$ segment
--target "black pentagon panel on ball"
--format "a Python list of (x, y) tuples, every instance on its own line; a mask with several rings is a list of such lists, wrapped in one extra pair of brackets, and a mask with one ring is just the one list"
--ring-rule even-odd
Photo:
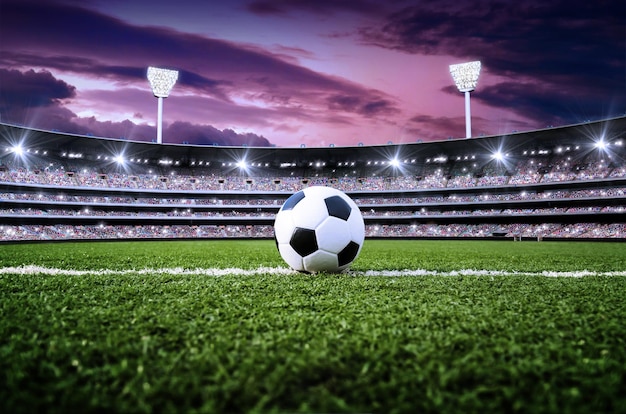
[(356, 257), (358, 253), (359, 249), (359, 244), (351, 241), (342, 251), (338, 253), (338, 264), (340, 267), (348, 264), (352, 262)]
[(292, 210), (301, 200), (305, 198), (305, 195), (303, 191), (297, 191), (299, 192), (295, 193), (288, 198), (283, 205), (281, 209), (282, 210)]
[(326, 204), (329, 215), (335, 217), (345, 220), (349, 220), (348, 219), (352, 210), (350, 206), (342, 197), (338, 196), (331, 196), (324, 200)]
[(300, 256), (304, 257), (309, 255), (313, 253), (318, 250), (317, 238), (314, 230), (296, 227), (298, 228), (295, 228), (290, 241), (291, 246)]

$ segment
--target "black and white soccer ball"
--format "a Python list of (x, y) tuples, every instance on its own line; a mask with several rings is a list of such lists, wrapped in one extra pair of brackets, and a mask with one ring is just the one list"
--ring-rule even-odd
[(275, 239), (280, 255), (289, 266), (298, 271), (310, 273), (326, 272), (337, 273), (347, 270), (360, 253), (365, 238), (365, 229), (363, 217), (358, 207), (351, 198), (341, 191), (330, 187), (312, 186), (297, 192), (287, 199), (277, 214), (274, 225)]

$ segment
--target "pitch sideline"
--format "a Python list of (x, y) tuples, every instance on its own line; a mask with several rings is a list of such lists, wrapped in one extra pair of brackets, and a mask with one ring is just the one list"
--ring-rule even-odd
[[(73, 276), (104, 275), (147, 275), (154, 274), (211, 276), (217, 277), (224, 276), (251, 276), (272, 274), (277, 275), (295, 275), (300, 273), (285, 267), (259, 267), (255, 269), (229, 268), (204, 268), (186, 269), (181, 267), (171, 268), (152, 268), (117, 270), (109, 269), (89, 270), (67, 269), (53, 268), (34, 265), (25, 265), (14, 267), (0, 267), (0, 275), (50, 275)], [(406, 269), (402, 270), (385, 270), (349, 271), (345, 273), (346, 276), (381, 277), (430, 276), (516, 276), (571, 277), (608, 276), (626, 276), (626, 271), (598, 272), (584, 270), (571, 272), (544, 271), (540, 272), (527, 272), (487, 270), (464, 269), (445, 272), (420, 269)]]

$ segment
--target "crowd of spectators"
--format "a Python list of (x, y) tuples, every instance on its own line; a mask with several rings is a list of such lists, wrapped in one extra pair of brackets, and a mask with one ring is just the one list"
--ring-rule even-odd
[[(356, 194), (351, 196), (357, 205), (366, 207), (371, 206), (404, 204), (414, 206), (424, 206), (457, 203), (474, 203), (500, 201), (545, 200), (623, 197), (626, 193), (626, 187), (610, 187), (612, 188), (544, 191), (522, 191), (498, 193), (459, 195), (455, 194), (434, 196), (428, 195), (417, 195), (413, 197), (384, 197), (374, 198), (370, 196)], [(277, 198), (234, 199), (222, 199), (215, 197), (206, 198), (202, 197), (195, 198), (193, 193), (186, 194), (184, 198), (174, 198), (170, 195), (162, 198), (130, 196), (84, 196), (60, 194), (5, 192), (0, 194), (0, 200), (17, 200), (59, 203), (79, 203), (87, 205), (118, 204), (151, 205), (214, 206), (281, 206), (290, 193), (275, 196)]]
[(147, 225), (130, 226), (124, 225), (0, 225), (0, 234), (3, 240), (11, 241), (16, 240), (33, 240), (98, 239), (116, 239), (191, 238), (251, 238), (272, 237), (274, 227), (265, 225), (234, 225), (216, 226), (212, 225), (202, 226), (178, 225), (161, 226)]
[[(173, 225), (165, 226), (143, 225), (132, 226), (126, 225), (8, 225), (0, 225), (1, 239), (7, 241), (86, 239), (118, 239), (207, 238), (273, 238), (273, 227), (269, 225)], [(502, 237), (519, 240), (524, 239), (540, 240), (546, 238), (587, 238), (591, 239), (626, 238), (626, 223), (605, 224), (597, 223), (580, 223), (566, 224), (548, 223), (546, 224), (449, 224), (445, 225), (423, 224), (367, 225), (365, 231), (366, 237), (403, 238), (475, 238)]]
[[(5, 190), (0, 195), (0, 201), (28, 201), (33, 205), (0, 205), (0, 216), (39, 216), (140, 217), (166, 218), (171, 217), (272, 217), (290, 194), (307, 186), (318, 185), (331, 186), (350, 193), (365, 217), (496, 216), (562, 215), (588, 213), (623, 213), (626, 205), (607, 205), (601, 201), (606, 198), (625, 197), (626, 187), (606, 185), (600, 188), (544, 190), (516, 188), (525, 184), (588, 181), (626, 177), (626, 167), (589, 156), (576, 160), (566, 154), (549, 157), (544, 154), (518, 161), (513, 167), (500, 164), (477, 165), (470, 160), (453, 163), (425, 165), (419, 174), (401, 175), (336, 176), (329, 171), (309, 177), (289, 175), (249, 176), (240, 172), (220, 173), (216, 170), (135, 168), (132, 172), (79, 161), (63, 162), (53, 159), (21, 165), (7, 158), (0, 159), (0, 183), (16, 183), (42, 186), (39, 193)], [(20, 240), (86, 238), (252, 237), (272, 237), (273, 227), (256, 225), (192, 226), (120, 226), (52, 225), (1, 225), (1, 240)], [(367, 225), (368, 237), (484, 237), (493, 235), (497, 226), (490, 224), (399, 224), (395, 225)], [(555, 237), (624, 238), (624, 224), (581, 223), (575, 224), (548, 223), (539, 225), (514, 223), (504, 227), (504, 233), (512, 237)], [(522, 205), (497, 207), (497, 202), (566, 199), (596, 199), (584, 206), (526, 207)], [(64, 189), (127, 189), (133, 191), (111, 195), (75, 195), (62, 193)], [(372, 194), (378, 191), (431, 190), (445, 191), (423, 191), (410, 196), (378, 197)], [(242, 199), (225, 195), (229, 193), (276, 193)], [(142, 194), (142, 190), (163, 190), (163, 197)], [(454, 190), (477, 188), (472, 192)], [(167, 191), (181, 191), (179, 195)], [(160, 206), (152, 211), (149, 206)]]
[[(0, 216), (56, 216), (109, 217), (147, 217), (156, 218), (179, 217), (197, 218), (216, 217), (241, 217), (260, 218), (271, 217), (275, 216), (275, 211), (222, 210), (214, 211), (200, 211), (187, 208), (164, 211), (129, 211), (111, 210), (85, 207), (80, 209), (42, 208), (8, 208), (0, 209)], [(362, 209), (361, 212), (364, 217), (419, 217), (428, 216), (432, 217), (441, 216), (489, 216), (512, 215), (561, 215), (587, 213), (622, 213), (626, 211), (626, 206), (618, 206), (555, 207), (549, 208), (517, 209), (473, 209), (451, 210), (418, 209), (414, 210), (384, 210)]]
[(488, 187), (534, 183), (591, 180), (605, 178), (618, 178), (626, 176), (626, 168), (622, 166), (613, 166), (604, 161), (573, 164), (566, 156), (555, 160), (553, 164), (541, 167), (542, 163), (532, 159), (521, 161), (510, 172), (502, 167), (483, 168), (478, 171), (464, 173), (453, 167), (446, 173), (441, 166), (434, 168), (424, 168), (421, 175), (398, 176), (330, 177), (323, 176), (305, 177), (282, 176), (270, 177), (254, 177), (231, 174), (207, 174), (202, 171), (195, 174), (189, 170), (165, 171), (146, 170), (141, 173), (122, 173), (118, 171), (106, 171), (101, 168), (83, 166), (69, 169), (59, 163), (51, 162), (44, 168), (37, 165), (28, 167), (5, 165), (0, 170), (0, 182), (10, 182), (68, 187), (123, 188), (151, 190), (212, 191), (270, 191), (291, 192), (296, 191), (304, 186), (317, 185), (326, 185), (349, 191), (412, 190), (420, 189)]

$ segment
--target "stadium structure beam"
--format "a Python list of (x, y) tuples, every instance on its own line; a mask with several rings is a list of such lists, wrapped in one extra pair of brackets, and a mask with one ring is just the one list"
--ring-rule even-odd
[(449, 69), (456, 86), (460, 92), (464, 93), (465, 97), (465, 109), (466, 131), (466, 138), (471, 138), (471, 125), (470, 102), (470, 92), (475, 90), (480, 72), (481, 68), (481, 62), (479, 61), (470, 62), (450, 65)]
[(172, 89), (178, 78), (178, 71), (153, 67), (148, 67), (147, 73), (147, 77), (151, 86), (154, 95), (158, 100), (157, 129), (157, 143), (162, 144), (162, 127), (163, 105), (163, 99), (169, 96)]

